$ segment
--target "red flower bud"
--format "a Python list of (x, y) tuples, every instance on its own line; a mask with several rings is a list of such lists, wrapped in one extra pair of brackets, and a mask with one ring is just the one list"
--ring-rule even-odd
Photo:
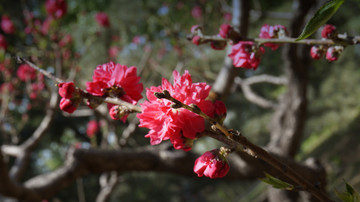
[[(277, 38), (281, 38), (286, 36), (287, 32), (286, 27), (282, 25), (277, 25), (271, 26), (267, 24), (264, 24), (261, 28), (259, 36), (261, 38), (268, 39)], [(279, 44), (271, 43), (265, 43), (264, 46), (269, 47), (273, 50), (275, 50), (280, 46)]]
[(192, 43), (196, 45), (199, 45), (201, 40), (200, 36), (194, 36), (192, 39)]
[(73, 101), (69, 99), (63, 98), (62, 98), (60, 102), (60, 109), (64, 111), (69, 113), (73, 113), (76, 110), (79, 103), (80, 102)]
[(230, 34), (233, 29), (231, 25), (227, 24), (222, 24), (220, 27), (219, 35), (223, 38), (225, 38), (223, 39), (229, 38)]
[(329, 39), (334, 38), (335, 35), (336, 37), (336, 27), (333, 25), (328, 24), (326, 25), (325, 25), (321, 33), (321, 35), (323, 38), (327, 38)]
[(236, 67), (240, 67), (245, 68), (252, 69), (256, 70), (260, 62), (260, 56), (264, 53), (264, 49), (265, 48), (261, 47), (255, 52), (254, 51), (254, 43), (250, 41), (240, 41), (240, 42), (232, 46), (232, 52), (228, 55), (233, 61), (233, 65)]
[(311, 57), (314, 59), (319, 59), (324, 55), (324, 51), (317, 46), (312, 46), (310, 52)]
[(225, 176), (228, 172), (229, 170), (229, 166), (225, 158), (219, 154), (219, 150), (215, 149), (216, 150), (209, 151), (204, 153), (203, 155), (196, 159), (193, 170), (199, 176), (197, 177), (202, 177), (204, 174), (206, 177), (213, 178), (221, 178)]
[(193, 34), (199, 29), (201, 29), (201, 26), (199, 25), (193, 25), (191, 28), (191, 33), (193, 33)]
[(60, 96), (67, 99), (71, 99), (73, 96), (76, 89), (75, 84), (72, 82), (64, 82), (66, 83), (62, 83), (58, 84), (59, 90), (59, 92), (58, 90)]
[(326, 53), (326, 59), (331, 62), (334, 61), (336, 61), (338, 59), (338, 55), (339, 55), (335, 48), (336, 47), (329, 47)]

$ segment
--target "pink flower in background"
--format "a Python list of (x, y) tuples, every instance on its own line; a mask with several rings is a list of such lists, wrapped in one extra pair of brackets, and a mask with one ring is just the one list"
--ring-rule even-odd
[(17, 76), (21, 81), (25, 81), (29, 79), (29, 80), (33, 80), (35, 79), (37, 74), (36, 70), (31, 67), (27, 64), (24, 64), (20, 65), (17, 71)]
[(114, 62), (110, 62), (105, 64), (97, 66), (94, 71), (93, 78), (93, 82), (87, 82), (86, 85), (87, 86), (86, 90), (90, 93), (97, 96), (102, 96), (104, 95), (112, 97), (116, 97), (133, 104), (136, 104), (138, 100), (142, 98), (141, 93), (143, 89), (143, 85), (139, 82), (141, 78), (136, 75), (137, 70), (135, 66), (128, 68), (126, 65), (116, 64)]
[(229, 37), (230, 33), (233, 29), (231, 25), (227, 24), (222, 24), (220, 27), (219, 35), (223, 38), (225, 39)]
[(108, 52), (110, 59), (116, 59), (120, 50), (120, 48), (116, 46), (111, 46), (108, 51)]
[(211, 151), (206, 152), (198, 158), (195, 161), (193, 170), (198, 176), (199, 177), (205, 176), (213, 179), (214, 178), (221, 178), (225, 176), (228, 172), (230, 167), (229, 166), (225, 158), (219, 154), (219, 150), (216, 149)]
[(133, 43), (137, 45), (140, 44), (141, 40), (141, 37), (139, 36), (134, 36), (132, 40), (132, 44)]
[(0, 35), (0, 51), (2, 49), (6, 50), (7, 46), (7, 43), (5, 38), (1, 33)]
[(59, 44), (60, 47), (63, 47), (72, 43), (72, 36), (70, 34), (66, 34), (60, 41)]
[(199, 6), (194, 6), (192, 9), (191, 13), (194, 18), (197, 19), (201, 19), (203, 14), (202, 11), (201, 7)]
[(168, 100), (155, 98), (154, 92), (162, 92), (167, 89), (172, 97), (188, 105), (193, 104), (197, 105), (203, 112), (211, 116), (215, 110), (212, 102), (206, 99), (210, 91), (211, 87), (205, 83), (193, 83), (189, 72), (187, 71), (181, 76), (177, 71), (173, 71), (174, 83), (172, 84), (166, 79), (163, 78), (161, 86), (153, 87), (146, 89), (146, 94), (149, 101), (146, 101), (141, 105), (142, 109), (142, 113), (136, 115), (140, 119), (140, 123), (139, 127), (143, 127), (151, 129), (145, 137), (150, 138), (150, 144), (159, 144), (161, 141), (170, 139), (175, 149), (181, 149), (188, 151), (191, 149), (193, 140), (197, 137), (197, 133), (202, 132), (205, 128), (205, 123), (203, 118), (198, 115), (183, 108), (175, 109), (170, 106), (174, 103)]
[(15, 90), (15, 89), (12, 83), (4, 83), (0, 84), (0, 92), (5, 92), (3, 91), (7, 92), (10, 92)]
[(88, 122), (87, 126), (86, 133), (89, 138), (92, 138), (99, 130), (99, 123), (97, 121), (93, 120), (92, 120)]
[(13, 23), (10, 18), (6, 15), (4, 15), (2, 16), (1, 25), (1, 29), (7, 34), (13, 34), (15, 31), (15, 27)]
[(56, 18), (60, 18), (64, 16), (66, 14), (67, 10), (67, 4), (65, 0), (46, 0), (45, 5), (46, 10), (48, 14), (54, 16)]
[(103, 27), (107, 28), (110, 27), (110, 22), (108, 16), (105, 12), (98, 12), (97, 14), (96, 12), (95, 19), (100, 26)]
[(326, 24), (323, 29), (321, 33), (321, 36), (324, 38), (329, 38), (327, 39), (333, 38), (336, 34), (336, 28), (335, 26), (330, 24)]
[(47, 35), (49, 31), (51, 25), (54, 20), (53, 17), (49, 16), (48, 16), (41, 25), (41, 32), (43, 35)]
[(232, 19), (232, 14), (230, 13), (224, 13), (224, 19), (227, 21), (231, 21)]
[(262, 47), (258, 47), (260, 48), (256, 51), (253, 50), (254, 43), (250, 41), (240, 41), (240, 42), (232, 46), (232, 52), (228, 55), (233, 61), (233, 65), (236, 67), (240, 67), (245, 68), (252, 69), (256, 70), (260, 62), (260, 57), (264, 52), (264, 48)]
[[(261, 28), (261, 30), (259, 36), (260, 38), (269, 39), (274, 38), (274, 39), (283, 37), (286, 35), (287, 31), (285, 26), (281, 25), (277, 25), (271, 26), (267, 24), (264, 24)], [(263, 45), (269, 47), (273, 50), (275, 50), (280, 46), (279, 44), (271, 43), (266, 43)]]

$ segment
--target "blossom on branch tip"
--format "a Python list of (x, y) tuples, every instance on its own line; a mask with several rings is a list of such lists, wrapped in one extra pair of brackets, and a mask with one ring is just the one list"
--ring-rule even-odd
[[(93, 77), (93, 81), (85, 83), (87, 87), (86, 90), (91, 94), (97, 96), (105, 96), (114, 98), (118, 98), (122, 100), (132, 104), (136, 104), (138, 100), (142, 98), (141, 93), (143, 89), (143, 85), (139, 82), (141, 78), (136, 75), (137, 68), (133, 66), (129, 68), (125, 65), (117, 64), (113, 62), (110, 62), (102, 65), (98, 65), (94, 71)], [(109, 113), (112, 118), (116, 117), (111, 110), (113, 106), (112, 104), (108, 104)], [(120, 118), (125, 122), (127, 115), (123, 114)]]
[[(277, 25), (271, 26), (267, 24), (264, 24), (261, 28), (259, 36), (259, 38), (267, 39), (271, 39), (282, 38), (286, 36), (287, 32), (286, 27), (282, 25)], [(269, 47), (273, 50), (275, 50), (280, 46), (279, 44), (271, 43), (265, 43), (264, 46)]]
[(198, 176), (199, 177), (205, 176), (213, 179), (214, 178), (221, 178), (225, 176), (228, 172), (230, 167), (229, 166), (226, 159), (223, 155), (220, 154), (218, 149), (215, 149), (210, 151), (206, 152), (198, 158), (195, 161), (193, 170)]
[(187, 70), (182, 76), (176, 71), (173, 72), (174, 83), (172, 85), (168, 80), (163, 78), (161, 86), (148, 88), (146, 90), (146, 94), (149, 101), (146, 101), (141, 105), (142, 113), (136, 115), (140, 120), (139, 127), (143, 127), (151, 129), (145, 137), (150, 138), (150, 143), (154, 145), (159, 143), (164, 140), (170, 140), (175, 149), (181, 149), (188, 151), (191, 149), (193, 140), (197, 138), (197, 134), (205, 130), (205, 120), (197, 114), (183, 108), (173, 108), (173, 102), (166, 99), (159, 99), (153, 94), (157, 92), (161, 93), (166, 89), (172, 97), (187, 105), (194, 104), (200, 108), (205, 114), (212, 116), (214, 112), (214, 106), (212, 102), (206, 99), (210, 91), (211, 87), (205, 83), (193, 83), (189, 73)]
[(132, 104), (136, 104), (138, 100), (142, 98), (141, 93), (143, 89), (143, 85), (139, 82), (141, 78), (136, 75), (137, 68), (133, 66), (129, 68), (125, 65), (117, 64), (113, 62), (110, 62), (102, 65), (98, 65), (94, 71), (93, 77), (93, 81), (86, 83), (87, 88), (85, 89), (91, 94), (97, 96), (107, 96), (121, 99)]
[(252, 69), (256, 70), (260, 62), (261, 56), (264, 52), (264, 48), (262, 47), (256, 48), (253, 42), (249, 41), (240, 41), (240, 42), (232, 46), (232, 52), (228, 55), (233, 61), (233, 65), (236, 67), (240, 67), (245, 68)]
[(324, 38), (326, 38), (330, 39), (335, 37), (336, 35), (336, 28), (335, 26), (330, 24), (326, 24), (322, 30), (321, 32), (321, 36)]
[(1, 21), (1, 29), (7, 34), (13, 34), (15, 31), (15, 27), (13, 23), (10, 18), (6, 15), (3, 15)]

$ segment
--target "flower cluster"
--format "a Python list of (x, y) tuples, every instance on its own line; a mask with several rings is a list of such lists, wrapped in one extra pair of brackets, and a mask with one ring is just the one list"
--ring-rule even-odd
[(214, 149), (205, 153), (198, 158), (196, 159), (193, 170), (198, 176), (199, 177), (205, 176), (213, 179), (214, 178), (221, 178), (225, 176), (228, 172), (229, 170), (229, 166), (225, 157), (221, 154), (220, 153), (218, 149)]
[(23, 64), (21, 65), (20, 65), (17, 71), (17, 77), (22, 81), (33, 80), (35, 79), (37, 74), (36, 70), (31, 67), (27, 64)]
[[(344, 48), (343, 46), (332, 46), (330, 47), (321, 45), (319, 46), (312, 46), (310, 52), (311, 57), (314, 59), (319, 59), (323, 56), (325, 55), (326, 59), (331, 62), (337, 60), (339, 56), (342, 52)], [(337, 35), (336, 28), (334, 25), (326, 24), (322, 30), (321, 35), (323, 38), (332, 39), (336, 39)]]
[[(277, 25), (271, 26), (267, 24), (264, 24), (261, 28), (259, 36), (259, 38), (270, 39), (282, 38), (286, 36), (287, 32), (286, 27), (282, 25)], [(270, 43), (265, 43), (264, 46), (269, 47), (273, 50), (274, 50), (278, 49), (279, 45), (280, 44)]]
[(66, 14), (67, 10), (67, 4), (65, 0), (46, 0), (45, 5), (46, 10), (48, 14), (56, 18), (60, 18), (64, 16)]
[(110, 27), (110, 23), (109, 18), (107, 14), (103, 12), (98, 12), (97, 14), (96, 12), (95, 19), (100, 26), (103, 27), (107, 28)]
[(240, 67), (245, 68), (252, 69), (256, 70), (260, 62), (261, 56), (264, 52), (264, 48), (263, 47), (259, 47), (257, 48), (253, 42), (249, 41), (240, 41), (240, 42), (232, 46), (232, 52), (228, 55), (233, 61), (233, 65), (236, 67)]
[[(176, 70), (173, 73), (174, 81), (174, 85), (164, 78), (162, 81), (162, 85), (157, 87), (153, 87), (146, 89), (146, 93), (148, 100), (141, 104), (142, 112), (136, 116), (140, 119), (140, 123), (139, 127), (143, 127), (151, 129), (145, 137), (151, 138), (150, 139), (151, 144), (158, 144), (164, 140), (170, 140), (175, 149), (182, 149), (188, 152), (192, 147), (193, 140), (197, 138), (197, 134), (205, 130), (205, 120), (197, 114), (185, 109), (173, 107), (173, 103), (166, 99), (158, 99), (153, 93), (159, 92), (168, 91), (172, 97), (187, 105), (194, 104), (200, 108), (204, 113), (212, 117), (218, 112), (224, 113), (224, 109), (215, 110), (215, 105), (207, 99), (211, 87), (205, 83), (193, 83), (189, 72), (187, 71), (181, 76)], [(221, 106), (218, 103), (217, 106)]]
[[(141, 78), (136, 75), (137, 68), (133, 66), (129, 68), (126, 65), (116, 64), (114, 62), (110, 62), (105, 64), (97, 66), (92, 77), (94, 81), (85, 83), (87, 87), (86, 90), (91, 94), (97, 96), (101, 96), (117, 98), (121, 99), (132, 104), (136, 104), (138, 100), (142, 98), (141, 93), (143, 89), (143, 85), (139, 82)], [(116, 105), (108, 104), (109, 113), (116, 111), (115, 108), (120, 107)], [(121, 119), (125, 121), (128, 115), (117, 116), (113, 115), (111, 117), (114, 119)]]

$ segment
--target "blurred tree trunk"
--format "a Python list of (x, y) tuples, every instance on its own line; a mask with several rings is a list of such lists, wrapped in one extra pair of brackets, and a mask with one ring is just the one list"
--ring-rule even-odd
[[(280, 98), (279, 103), (272, 120), (270, 124), (270, 139), (269, 148), (276, 153), (285, 157), (294, 158), (299, 148), (301, 142), (301, 138), (303, 133), (306, 119), (307, 105), (307, 96), (306, 98), (308, 80), (309, 52), (309, 48), (305, 46), (301, 46), (293, 44), (285, 44), (283, 48), (283, 55), (284, 67), (288, 83), (287, 88), (287, 92)], [(316, 1), (310, 0), (294, 0), (294, 6), (295, 12), (288, 28), (291, 37), (297, 37), (301, 32), (307, 16), (312, 7), (316, 5)], [(298, 201), (299, 193), (269, 188), (268, 195), (269, 201)], [(303, 202), (305, 199), (301, 199)], [(325, 179), (325, 171), (324, 174)]]

